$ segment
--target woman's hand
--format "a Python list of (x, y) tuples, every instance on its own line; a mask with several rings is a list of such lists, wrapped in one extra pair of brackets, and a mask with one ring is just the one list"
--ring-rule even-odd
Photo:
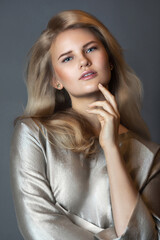
[(118, 131), (119, 127), (120, 117), (115, 99), (113, 95), (105, 88), (101, 85), (99, 85), (99, 88), (106, 100), (104, 101), (97, 101), (89, 105), (91, 108), (90, 113), (97, 114), (99, 120), (101, 125), (101, 129), (99, 139), (101, 145), (104, 151), (105, 158), (107, 163), (107, 170), (109, 178), (110, 188), (110, 192), (112, 208), (114, 222), (117, 235), (120, 236), (124, 233), (132, 213), (136, 205), (138, 193), (127, 170), (125, 163), (119, 149), (118, 144)]
[(118, 132), (120, 120), (120, 115), (118, 111), (117, 104), (113, 95), (104, 87), (100, 84), (98, 86), (100, 90), (104, 96), (106, 100), (104, 101), (97, 101), (89, 105), (89, 109), (90, 107), (92, 109), (86, 110), (90, 113), (96, 114), (99, 120), (101, 125), (101, 129), (99, 137), (99, 141), (102, 148), (109, 148), (113, 146), (118, 144)]

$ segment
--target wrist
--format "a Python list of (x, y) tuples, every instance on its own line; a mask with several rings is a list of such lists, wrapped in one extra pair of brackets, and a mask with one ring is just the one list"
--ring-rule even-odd
[(117, 143), (113, 143), (111, 144), (106, 144), (106, 145), (102, 147), (105, 154), (105, 155), (109, 156), (107, 155), (112, 155), (114, 152), (114, 154), (120, 151), (119, 146), (119, 144)]
[(102, 145), (101, 144), (102, 149), (106, 152), (109, 152), (113, 150), (119, 149), (119, 142), (118, 141), (116, 142), (108, 142)]

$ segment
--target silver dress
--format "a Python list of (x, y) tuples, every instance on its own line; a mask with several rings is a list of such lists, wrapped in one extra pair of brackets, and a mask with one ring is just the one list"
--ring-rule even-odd
[(125, 231), (121, 237), (117, 237), (115, 230), (110, 197), (109, 182), (107, 171), (106, 162), (103, 151), (100, 146), (97, 154), (93, 159), (85, 160), (81, 154), (74, 153), (68, 150), (55, 148), (49, 141), (46, 129), (41, 124), (41, 130), (31, 118), (18, 121), (15, 127), (12, 139), (11, 150), (11, 161), (10, 165), (11, 173), (11, 183), (17, 219), (19, 228), (25, 240), (119, 240), (156, 240), (160, 239), (160, 145), (143, 140), (131, 131), (119, 135), (119, 143), (120, 149), (129, 172), (139, 192), (136, 205), (127, 226)]

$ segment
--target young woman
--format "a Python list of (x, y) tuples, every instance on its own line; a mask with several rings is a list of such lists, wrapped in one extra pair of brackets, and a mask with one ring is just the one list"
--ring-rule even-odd
[(149, 134), (146, 126), (140, 115), (141, 86), (139, 80), (125, 62), (123, 56), (121, 48), (117, 42), (105, 26), (92, 16), (79, 10), (61, 12), (50, 20), (46, 29), (31, 49), (27, 72), (28, 102), (24, 114), (16, 120), (11, 149), (11, 180), (16, 213), (20, 230), (24, 238), (28, 240), (89, 240), (94, 239), (155, 240), (159, 239), (160, 213), (160, 146), (149, 141)]

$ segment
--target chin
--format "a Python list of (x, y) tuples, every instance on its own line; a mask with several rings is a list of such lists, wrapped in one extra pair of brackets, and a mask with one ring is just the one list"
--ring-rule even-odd
[(87, 95), (93, 95), (99, 93), (97, 92), (101, 92), (100, 91), (98, 87), (98, 84), (96, 87), (92, 88), (91, 88), (87, 90), (85, 95), (89, 94)]
[(91, 86), (86, 88), (85, 91), (87, 93), (93, 93), (99, 91), (98, 84), (95, 84), (97, 85)]

